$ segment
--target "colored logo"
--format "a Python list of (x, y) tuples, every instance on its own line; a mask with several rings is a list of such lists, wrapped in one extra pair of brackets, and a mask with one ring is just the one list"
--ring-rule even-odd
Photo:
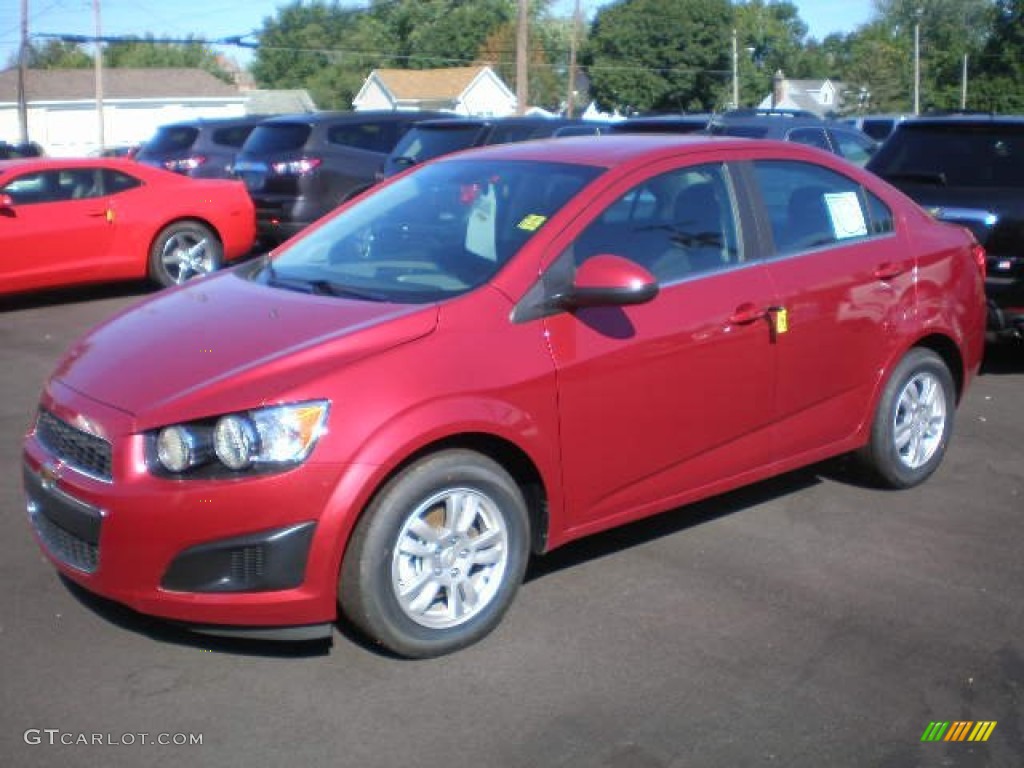
[(965, 741), (976, 742), (984, 742), (988, 740), (997, 724), (997, 721), (972, 721), (936, 722), (932, 721), (926, 728), (921, 738), (921, 742), (961, 742)]

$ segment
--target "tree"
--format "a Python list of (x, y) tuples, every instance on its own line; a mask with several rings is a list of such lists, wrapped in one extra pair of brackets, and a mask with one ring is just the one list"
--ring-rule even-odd
[(978, 60), (978, 76), (969, 89), (969, 102), (973, 107), (1004, 113), (1024, 113), (1024, 0), (998, 0), (993, 19), (992, 32)]
[(722, 84), (731, 73), (729, 57), (732, 17), (732, 8), (728, 0), (626, 0), (601, 9), (596, 16), (582, 58), (590, 73), (592, 94), (602, 108), (624, 111), (648, 111), (711, 110), (718, 100)]
[(196, 68), (203, 69), (228, 82), (231, 78), (220, 65), (217, 55), (200, 41), (188, 38), (192, 41), (183, 44), (158, 42), (151, 34), (143, 38), (130, 38), (122, 42), (106, 44), (103, 54), (105, 65), (114, 68)]
[(47, 41), (40, 47), (30, 42), (27, 54), (27, 64), (29, 68), (42, 69), (65, 69), (88, 68), (93, 67), (93, 57), (79, 44), (52, 39)]
[(771, 91), (773, 74), (780, 70), (790, 77), (826, 77), (831, 73), (820, 71), (819, 60), (807, 58), (804, 43), (808, 27), (799, 17), (797, 7), (789, 2), (766, 2), (762, 0), (749, 0), (749, 2), (735, 4), (735, 22), (739, 52), (740, 106), (757, 104)]

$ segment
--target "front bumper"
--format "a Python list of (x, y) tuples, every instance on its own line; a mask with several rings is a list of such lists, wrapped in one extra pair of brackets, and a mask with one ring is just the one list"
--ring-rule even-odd
[(193, 625), (245, 628), (267, 637), (281, 627), (328, 625), (336, 619), (337, 576), (343, 544), (351, 522), (346, 514), (324, 515), (334, 505), (342, 467), (309, 462), (284, 473), (227, 479), (179, 480), (156, 477), (145, 468), (144, 436), (132, 432), (132, 417), (52, 382), (41, 405), (64, 423), (102, 439), (111, 445), (110, 478), (103, 478), (75, 467), (76, 457), (63, 456), (33, 428), (24, 441), (24, 480), (28, 511), (34, 533), (44, 553), (64, 575), (94, 593), (144, 613)]

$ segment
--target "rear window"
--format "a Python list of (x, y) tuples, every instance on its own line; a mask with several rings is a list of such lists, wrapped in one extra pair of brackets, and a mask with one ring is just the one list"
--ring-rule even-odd
[(414, 127), (399, 141), (394, 150), (393, 155), (416, 163), (473, 146), (481, 130), (480, 124), (437, 127)]
[(532, 138), (549, 136), (553, 131), (556, 125), (534, 124), (512, 124), (508, 125), (496, 124), (492, 129), (485, 144), (496, 144), (511, 143), (528, 140)]
[(258, 126), (254, 129), (245, 143), (245, 151), (260, 154), (268, 154), (301, 149), (305, 144), (312, 130), (310, 125), (302, 123), (266, 123)]
[(903, 122), (868, 165), (870, 169), (881, 176), (895, 181), (963, 187), (1024, 187), (1024, 125), (953, 123), (932, 124)]
[(395, 145), (398, 137), (398, 127), (396, 123), (390, 122), (377, 123), (373, 122), (353, 122), (329, 126), (326, 139), (330, 143), (370, 151), (382, 153), (389, 153)]
[(214, 131), (212, 135), (212, 141), (216, 144), (236, 148), (241, 147), (250, 134), (253, 130), (255, 126), (251, 125), (240, 125), (220, 128)]
[(146, 151), (164, 153), (186, 150), (192, 146), (199, 134), (199, 129), (193, 126), (166, 126), (159, 129), (155, 135), (146, 146)]

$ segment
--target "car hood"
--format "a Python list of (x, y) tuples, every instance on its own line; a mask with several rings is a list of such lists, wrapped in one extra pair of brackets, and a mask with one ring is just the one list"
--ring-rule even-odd
[(435, 305), (401, 305), (316, 296), (256, 284), (229, 272), (162, 293), (115, 316), (77, 341), (60, 363), (52, 378), (82, 394), (135, 416), (139, 430), (164, 423), (255, 407), (306, 386), (340, 366), (427, 335), (436, 328), (438, 311)]

